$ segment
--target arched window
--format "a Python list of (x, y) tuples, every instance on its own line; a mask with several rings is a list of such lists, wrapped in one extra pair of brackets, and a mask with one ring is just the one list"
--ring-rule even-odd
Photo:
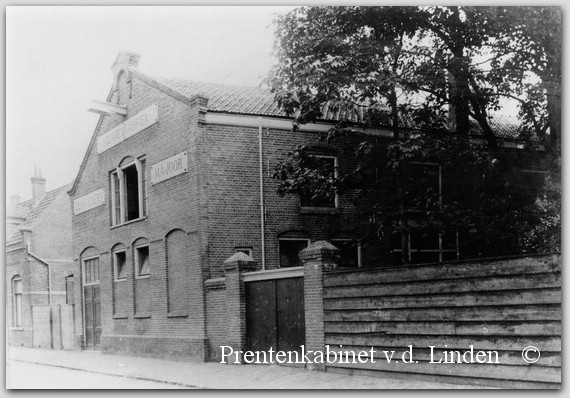
[(13, 307), (13, 327), (21, 327), (22, 325), (22, 279), (18, 274), (12, 278), (12, 285)]
[(127, 222), (141, 218), (146, 217), (146, 201), (147, 197), (146, 182), (145, 157), (135, 158), (129, 156), (123, 159), (117, 168), (110, 173), (111, 199), (112, 214), (111, 221), (112, 225), (120, 225)]
[(115, 282), (122, 281), (126, 280), (127, 276), (127, 268), (126, 249), (124, 245), (119, 243), (113, 247), (112, 252), (113, 278)]
[(151, 270), (150, 259), (149, 244), (147, 239), (143, 238), (138, 238), (133, 244), (134, 249), (135, 271), (135, 278), (139, 279), (142, 278), (146, 278), (150, 277)]

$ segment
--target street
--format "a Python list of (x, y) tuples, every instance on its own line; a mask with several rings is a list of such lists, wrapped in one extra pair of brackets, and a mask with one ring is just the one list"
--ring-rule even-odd
[(9, 389), (183, 389), (187, 387), (178, 384), (165, 383), (120, 376), (97, 373), (33, 363), (12, 360), (7, 364), (6, 381), (6, 387)]

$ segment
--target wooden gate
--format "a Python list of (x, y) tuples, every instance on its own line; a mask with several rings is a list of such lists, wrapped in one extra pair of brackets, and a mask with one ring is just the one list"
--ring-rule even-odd
[(100, 348), (101, 328), (101, 309), (100, 286), (99, 263), (99, 258), (85, 259), (83, 263), (84, 269), (83, 275), (84, 275), (83, 291), (84, 315), (85, 339), (85, 349), (97, 350)]
[(273, 351), (300, 351), (300, 346), (305, 344), (304, 290), (303, 276), (283, 278), (247, 281), (245, 285), (246, 295), (246, 318), (247, 350), (256, 351), (269, 351), (272, 347)]

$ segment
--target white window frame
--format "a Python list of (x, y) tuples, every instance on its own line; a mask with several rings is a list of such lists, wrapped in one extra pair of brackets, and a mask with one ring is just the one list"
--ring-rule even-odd
[[(119, 282), (126, 281), (127, 279), (127, 272), (128, 270), (126, 269), (127, 265), (126, 249), (119, 249), (121, 250), (114, 251), (113, 254), (113, 272), (114, 280), (115, 282)], [(118, 258), (117, 254), (124, 254), (125, 256), (125, 261), (123, 266), (125, 267), (125, 276), (123, 277), (119, 277), (118, 266), (117, 258)]]
[(86, 261), (92, 260), (94, 259), (98, 259), (101, 257), (98, 255), (94, 256), (88, 257), (82, 259), (82, 278), (83, 286), (87, 286), (100, 284), (101, 277), (100, 272), (100, 261), (99, 264), (99, 279), (96, 281), (86, 282), (86, 278), (85, 265)]
[[(147, 215), (146, 202), (147, 202), (143, 196), (145, 190), (143, 186), (143, 175), (142, 162), (146, 160), (144, 156), (139, 158), (135, 158), (126, 164), (118, 167), (110, 173), (111, 185), (111, 226), (117, 226), (136, 221), (145, 218)], [(124, 169), (134, 166), (136, 166), (138, 183), (138, 199), (139, 217), (131, 220), (126, 221), (126, 196), (124, 178)], [(119, 184), (119, 198), (116, 198), (115, 174), (118, 178)], [(118, 223), (117, 221), (116, 208), (117, 200), (119, 200), (120, 207), (119, 208), (120, 214)]]
[[(12, 320), (12, 324), (14, 328), (19, 328), (23, 327), (23, 281), (21, 275), (15, 275), (12, 279), (12, 299), (13, 303), (12, 307), (13, 313)], [(21, 292), (16, 292), (16, 285), (17, 281), (19, 283)]]
[(291, 237), (293, 238), (278, 238), (278, 262), (279, 268), (284, 268), (282, 269), (288, 268), (292, 268), (290, 267), (281, 267), (281, 265), (280, 258), (281, 260), (280, 251), (280, 246), (279, 242), (283, 240), (283, 241), (287, 240), (292, 241), (300, 241), (302, 240), (307, 241), (307, 248), (311, 243), (311, 242), (310, 238), (304, 238), (298, 237), (300, 238)]
[[(150, 245), (148, 244), (142, 244), (134, 247), (135, 271), (135, 279), (143, 279), (150, 278), (151, 273), (150, 252)], [(148, 261), (149, 267), (148, 265), (149, 270), (148, 274), (140, 274), (140, 265), (139, 250), (142, 248), (147, 248), (148, 250)]]
[[(361, 267), (362, 265), (361, 259), (362, 259), (361, 249), (361, 245), (359, 240), (358, 242), (357, 247), (357, 267)], [(333, 246), (337, 247), (334, 244), (334, 242), (348, 242), (352, 240), (353, 239), (342, 238), (338, 238), (340, 239), (334, 238), (336, 239), (331, 239), (330, 242)], [(341, 249), (339, 248), (338, 248), (339, 250)]]
[[(329, 155), (311, 154), (310, 157), (319, 158), (333, 159), (334, 161), (334, 178), (337, 179), (338, 177), (338, 157), (333, 155)], [(306, 209), (338, 209), (339, 205), (339, 198), (338, 194), (335, 189), (334, 206), (334, 207), (311, 206), (305, 206), (301, 205), (301, 208)]]

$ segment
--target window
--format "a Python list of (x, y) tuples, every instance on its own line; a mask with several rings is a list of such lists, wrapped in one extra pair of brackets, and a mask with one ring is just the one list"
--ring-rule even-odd
[(13, 304), (13, 327), (22, 327), (22, 280), (20, 276), (14, 276), (12, 280)]
[[(443, 202), (443, 179), (441, 166), (436, 163), (411, 162), (404, 168), (405, 205), (408, 212), (409, 221), (414, 221), (417, 225), (425, 224), (427, 212), (441, 209)], [(407, 260), (412, 264), (440, 262), (457, 260), (457, 234), (453, 231), (440, 231), (427, 226), (411, 230), (408, 236)], [(394, 253), (401, 253), (401, 235), (396, 234)]]
[(352, 240), (346, 239), (334, 239), (330, 242), (340, 250), (339, 267), (357, 267), (361, 266), (360, 245), (356, 242)]
[(136, 277), (139, 278), (150, 277), (149, 256), (149, 246), (141, 246), (135, 248)]
[(126, 222), (142, 218), (146, 216), (146, 204), (147, 198), (146, 183), (145, 158), (136, 159), (126, 158), (116, 170), (112, 172), (110, 181), (111, 187), (112, 225), (120, 225)]
[[(337, 177), (337, 158), (333, 156), (311, 155), (305, 167), (315, 170), (319, 170), (318, 183), (317, 181), (318, 190), (321, 191)], [(321, 194), (315, 193), (315, 189), (308, 188), (308, 190), (300, 195), (301, 208), (302, 207), (336, 208), (338, 204), (338, 198), (336, 193), (330, 192), (326, 194)]]
[(283, 238), (279, 240), (279, 264), (281, 268), (293, 267), (302, 266), (299, 256), (299, 252), (307, 247), (310, 243), (309, 239)]
[(94, 257), (96, 258), (91, 258), (83, 260), (84, 276), (84, 284), (86, 285), (95, 284), (99, 283), (100, 279), (99, 270), (99, 257)]
[(127, 269), (126, 264), (126, 251), (119, 251), (114, 253), (113, 252), (113, 257), (114, 277), (115, 281), (119, 281), (126, 280), (126, 273)]
[(246, 254), (250, 257), (254, 257), (252, 255), (252, 248), (250, 247), (236, 247), (235, 250), (236, 253), (241, 252)]

